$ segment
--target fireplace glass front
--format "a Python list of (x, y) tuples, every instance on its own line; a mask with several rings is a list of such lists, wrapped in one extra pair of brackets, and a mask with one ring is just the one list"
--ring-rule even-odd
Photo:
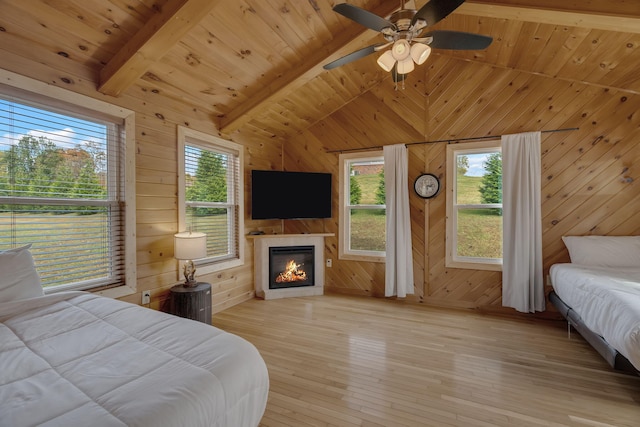
[(314, 246), (288, 246), (286, 247), (269, 247), (269, 289), (276, 289), (309, 286), (314, 286)]

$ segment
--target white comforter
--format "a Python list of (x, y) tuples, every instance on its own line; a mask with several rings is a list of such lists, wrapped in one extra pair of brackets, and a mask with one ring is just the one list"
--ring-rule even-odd
[(0, 426), (30, 426), (43, 424), (47, 426), (168, 426), (257, 426), (265, 409), (269, 383), (266, 365), (253, 345), (241, 338), (208, 325), (119, 301), (82, 292), (69, 292), (9, 303), (0, 304)]
[(550, 274), (553, 287), (559, 297), (583, 319), (587, 327), (604, 338), (607, 342), (630, 361), (636, 369), (640, 369), (640, 268), (615, 268), (595, 267), (573, 264), (558, 264), (551, 267)]

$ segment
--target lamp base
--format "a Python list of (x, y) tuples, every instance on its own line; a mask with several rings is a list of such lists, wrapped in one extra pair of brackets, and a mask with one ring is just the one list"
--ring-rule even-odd
[(183, 272), (185, 278), (184, 287), (195, 287), (198, 283), (195, 279), (195, 275), (196, 269), (194, 264), (192, 260), (187, 260), (184, 265)]

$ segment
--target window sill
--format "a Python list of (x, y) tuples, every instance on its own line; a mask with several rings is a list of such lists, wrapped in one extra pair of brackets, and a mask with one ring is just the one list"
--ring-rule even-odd
[(341, 260), (360, 261), (367, 262), (386, 263), (386, 257), (384, 256), (357, 255), (349, 254), (340, 254), (338, 258)]
[[(216, 272), (244, 265), (244, 259), (234, 259), (232, 260), (225, 261), (209, 264), (199, 265), (196, 263), (197, 274), (207, 274)], [(182, 268), (178, 268), (179, 276), (182, 276)]]
[(498, 271), (502, 271), (502, 263), (490, 263), (468, 262), (448, 260), (445, 263), (446, 268), (450, 268), (471, 269), (475, 270)]
[(123, 286), (118, 286), (94, 292), (96, 294), (107, 297), (116, 299), (131, 295), (136, 293), (136, 289), (126, 285), (121, 285)]

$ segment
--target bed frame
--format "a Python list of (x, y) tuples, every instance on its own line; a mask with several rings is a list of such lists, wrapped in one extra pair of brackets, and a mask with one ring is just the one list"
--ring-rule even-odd
[(563, 302), (555, 292), (551, 291), (549, 295), (549, 299), (567, 321), (569, 329), (573, 326), (584, 339), (615, 369), (624, 372), (640, 375), (640, 371), (636, 370), (629, 360), (621, 354), (599, 335), (590, 330), (585, 324), (581, 317), (573, 309)]

